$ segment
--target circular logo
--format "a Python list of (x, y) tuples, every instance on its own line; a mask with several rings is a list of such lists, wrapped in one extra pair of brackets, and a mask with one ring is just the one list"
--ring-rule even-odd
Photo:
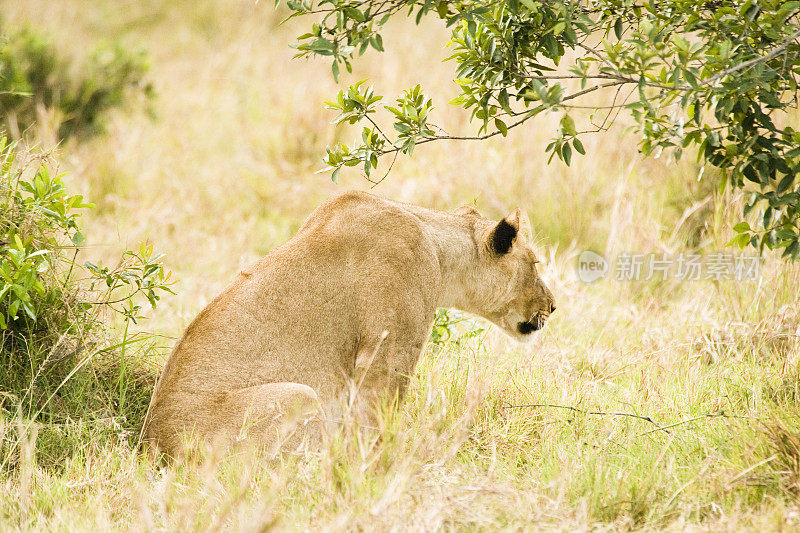
[(587, 283), (591, 283), (606, 276), (610, 268), (607, 260), (602, 256), (590, 250), (586, 250), (579, 254), (577, 262), (577, 273), (580, 280)]

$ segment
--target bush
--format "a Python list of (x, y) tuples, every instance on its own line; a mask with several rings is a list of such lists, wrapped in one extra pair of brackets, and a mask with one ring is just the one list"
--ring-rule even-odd
[[(53, 160), (46, 154), (33, 156), (19, 153), (15, 145), (0, 136), (0, 367), (0, 465), (8, 464), (18, 450), (19, 440), (3, 438), (4, 419), (16, 421), (27, 429), (36, 424), (45, 424), (41, 436), (65, 435), (76, 430), (73, 419), (110, 420), (127, 435), (135, 433), (141, 422), (155, 375), (137, 364), (144, 350), (130, 348), (152, 343), (149, 335), (129, 335), (129, 325), (141, 318), (139, 301), (146, 300), (154, 308), (164, 292), (171, 292), (170, 275), (150, 244), (142, 244), (137, 251), (125, 250), (116, 268), (88, 262), (80, 265), (76, 260), (84, 239), (77, 222), (80, 210), (93, 207), (79, 195), (69, 195), (60, 175), (53, 171)], [(121, 337), (103, 324), (107, 312), (119, 313), (125, 323)], [(50, 438), (50, 457), (61, 457), (54, 450), (65, 439)]]
[[(149, 68), (145, 52), (141, 50), (128, 51), (119, 43), (100, 47), (86, 59), (79, 69), (73, 69), (69, 61), (58, 54), (56, 46), (41, 33), (26, 28), (0, 38), (0, 108), (3, 112), (6, 127), (13, 137), (19, 138), (22, 132), (37, 123), (42, 110), (55, 111), (59, 140), (74, 136), (87, 136), (102, 131), (102, 117), (110, 109), (119, 107), (135, 94), (140, 94), (149, 100), (153, 95), (152, 86), (143, 79)], [(71, 73), (77, 70), (80, 76)]]

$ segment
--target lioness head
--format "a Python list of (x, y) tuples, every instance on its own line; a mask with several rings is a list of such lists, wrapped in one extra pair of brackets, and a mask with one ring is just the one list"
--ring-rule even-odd
[(472, 219), (478, 248), (478, 274), (480, 282), (470, 292), (468, 305), (473, 308), (466, 310), (483, 316), (501, 328), (510, 336), (520, 342), (531, 341), (534, 332), (542, 328), (550, 315), (556, 308), (553, 295), (539, 276), (536, 266), (539, 262), (530, 244), (531, 233), (529, 219), (517, 208), (499, 222), (485, 218), (472, 206), (463, 206), (454, 212)]

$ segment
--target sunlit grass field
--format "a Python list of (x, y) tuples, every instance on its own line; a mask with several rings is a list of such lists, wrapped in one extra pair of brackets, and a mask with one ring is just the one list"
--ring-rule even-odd
[[(88, 258), (113, 258), (121, 248), (146, 240), (167, 254), (166, 263), (181, 283), (139, 327), (157, 335), (132, 351), (127, 416), (70, 417), (51, 427), (28, 427), (15, 420), (0, 420), (0, 438), (22, 437), (14, 468), (0, 468), (0, 529), (175, 530), (503, 529), (508, 530), (790, 530), (800, 527), (800, 370), (798, 358), (800, 268), (766, 254), (758, 281), (615, 280), (613, 275), (589, 285), (576, 276), (576, 257), (587, 248), (613, 259), (621, 253), (725, 253), (743, 198), (720, 186), (711, 168), (702, 173), (690, 154), (677, 164), (667, 157), (643, 160), (623, 115), (612, 129), (584, 140), (588, 155), (574, 159), (570, 167), (548, 162), (544, 150), (559, 117), (553, 115), (485, 143), (429, 143), (396, 164), (387, 179), (374, 188), (354, 171), (335, 184), (319, 173), (326, 144), (351, 141), (356, 132), (335, 128), (323, 103), (339, 90), (323, 61), (292, 60), (291, 42), (311, 21), (280, 22), (289, 12), (249, 0), (170, 2), (166, 0), (2, 0), (0, 10), (4, 25), (30, 24), (49, 33), (65, 54), (80, 56), (109, 38), (148, 49), (156, 99), (149, 114), (135, 107), (113, 113), (104, 136), (59, 146), (59, 160), (69, 185), (98, 205), (84, 217)], [(174, 341), (195, 315), (240, 269), (290, 237), (313, 208), (330, 194), (354, 188), (443, 210), (474, 202), (485, 215), (498, 218), (518, 206), (529, 212), (547, 280), (559, 308), (532, 345), (520, 348), (479, 320), (455, 329), (450, 338), (425, 350), (405, 403), (387, 412), (378, 430), (345, 426), (315, 455), (269, 459), (255, 453), (210, 458), (199, 466), (159, 466), (135, 446), (151, 386)], [(448, 101), (458, 93), (446, 57), (447, 32), (442, 24), (395, 23), (384, 37), (387, 53), (364, 56), (342, 83), (370, 78), (388, 99), (420, 81), (438, 106), (432, 119), (451, 132), (476, 131)], [(53, 131), (44, 124), (35, 136), (43, 147), (53, 146)]]

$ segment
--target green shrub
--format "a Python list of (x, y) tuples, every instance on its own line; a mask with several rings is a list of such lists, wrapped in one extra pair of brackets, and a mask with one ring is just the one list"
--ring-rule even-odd
[(9, 132), (16, 137), (37, 122), (40, 109), (55, 111), (59, 140), (74, 136), (86, 136), (102, 131), (102, 116), (111, 108), (119, 107), (136, 94), (142, 94), (147, 100), (153, 96), (152, 86), (143, 79), (149, 68), (145, 52), (141, 50), (129, 51), (118, 43), (100, 47), (86, 59), (78, 69), (72, 68), (70, 61), (60, 55), (55, 45), (44, 35), (27, 27), (0, 38), (0, 109)]
[[(79, 264), (76, 259), (85, 239), (77, 223), (80, 210), (92, 207), (80, 195), (69, 195), (60, 174), (55, 173), (49, 155), (19, 154), (14, 144), (0, 136), (0, 425), (11, 419), (27, 428), (33, 424), (43, 425), (39, 434), (48, 437), (47, 457), (60, 458), (70, 446), (58, 453), (55, 443), (68, 441), (67, 436), (85, 430), (75, 425), (75, 418), (90, 425), (94, 419), (112, 420), (126, 435), (133, 435), (140, 425), (155, 375), (140, 364), (144, 351), (141, 347), (154, 344), (150, 336), (129, 334), (129, 325), (140, 318), (140, 302), (146, 301), (154, 308), (164, 292), (172, 292), (170, 274), (161, 263), (162, 255), (154, 254), (152, 244), (143, 243), (137, 251), (125, 250), (116, 268), (90, 262)], [(0, 466), (11, 463), (19, 443), (0, 440)], [(124, 328), (121, 334), (106, 326), (108, 312), (122, 316)], [(60, 441), (54, 437), (62, 434), (67, 441)]]
[(461, 349), (472, 339), (481, 337), (486, 329), (480, 326), (474, 319), (469, 318), (459, 311), (452, 309), (439, 308), (436, 312), (433, 324), (429, 338), (429, 341), (437, 351), (449, 344), (454, 349)]

